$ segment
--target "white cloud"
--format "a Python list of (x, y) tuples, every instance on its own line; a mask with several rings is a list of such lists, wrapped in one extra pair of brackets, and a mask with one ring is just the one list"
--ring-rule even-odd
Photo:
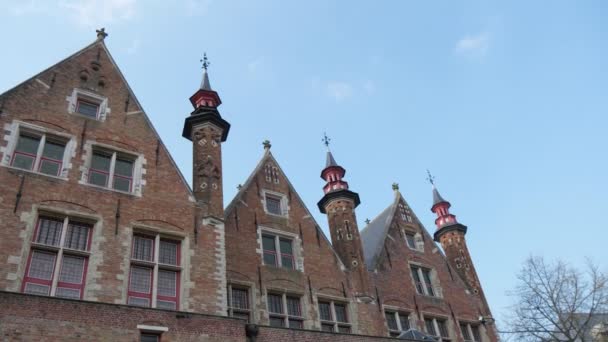
[(338, 81), (331, 81), (326, 84), (327, 95), (333, 98), (338, 102), (341, 102), (351, 97), (354, 91), (353, 87), (350, 83)]
[(81, 26), (90, 27), (100, 27), (119, 20), (127, 20), (132, 18), (135, 14), (136, 0), (63, 0), (59, 2), (59, 7), (68, 12), (72, 20)]
[(487, 53), (489, 49), (491, 37), (488, 32), (482, 32), (475, 35), (468, 35), (462, 38), (456, 43), (455, 50), (456, 53), (464, 56), (471, 57), (484, 57)]
[(44, 12), (46, 8), (45, 4), (40, 1), (34, 0), (25, 1), (17, 2), (13, 4), (9, 5), (9, 12), (15, 16), (19, 16), (36, 13)]

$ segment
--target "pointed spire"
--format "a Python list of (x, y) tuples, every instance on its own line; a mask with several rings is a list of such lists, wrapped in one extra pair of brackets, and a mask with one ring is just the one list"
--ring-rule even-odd
[(338, 166), (337, 162), (335, 160), (331, 151), (327, 151), (326, 162), (326, 167)]
[(201, 83), (200, 89), (204, 90), (208, 90), (211, 91), (212, 89), (210, 85), (210, 83), (208, 73), (208, 67), (210, 64), (206, 55), (206, 53), (204, 53), (204, 57), (199, 61), (202, 62), (203, 76)]
[(442, 198), (442, 197), (439, 193), (435, 185), (433, 183), (432, 187), (433, 191), (433, 206), (437, 204), (447, 202), (446, 200)]

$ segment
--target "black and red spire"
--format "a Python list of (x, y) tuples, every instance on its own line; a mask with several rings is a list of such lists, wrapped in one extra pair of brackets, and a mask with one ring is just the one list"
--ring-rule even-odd
[(210, 107), (214, 108), (219, 106), (221, 104), (221, 100), (217, 92), (212, 89), (210, 84), (208, 72), (208, 67), (210, 64), (205, 52), (203, 59), (201, 59), (203, 72), (203, 75), (200, 87), (195, 93), (195, 94), (191, 96), (190, 100), (195, 109), (202, 107)]
[(435, 222), (437, 229), (435, 233), (435, 240), (438, 241), (440, 235), (445, 232), (451, 230), (460, 230), (466, 235), (466, 227), (458, 222), (455, 215), (452, 214), (448, 211), (451, 206), (450, 202), (444, 199), (440, 194), (435, 184), (433, 177), (427, 169), (428, 178), (427, 179), (432, 186), (433, 202), (431, 209), (431, 211), (437, 215)]
[(343, 180), (346, 170), (338, 164), (329, 148), (329, 143), (331, 139), (324, 135), (323, 141), (327, 148), (325, 168), (321, 171), (321, 178), (325, 180), (326, 184), (323, 189), (325, 195), (318, 204), (321, 212), (325, 213), (325, 203), (331, 199), (340, 196), (352, 198), (356, 206), (360, 204), (360, 200), (358, 194), (349, 190), (348, 182)]

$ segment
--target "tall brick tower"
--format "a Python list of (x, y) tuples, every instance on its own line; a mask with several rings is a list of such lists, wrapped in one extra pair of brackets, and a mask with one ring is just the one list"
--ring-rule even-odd
[[(358, 194), (350, 190), (347, 182), (343, 180), (346, 170), (337, 164), (332, 154), (328, 149), (325, 168), (321, 171), (321, 178), (325, 180), (326, 184), (323, 189), (325, 194), (318, 204), (320, 211), (327, 215), (333, 248), (338, 254), (345, 265), (352, 275), (352, 286), (357, 296), (364, 297), (370, 297), (369, 275), (365, 266), (362, 244), (355, 214), (355, 209), (361, 202)], [(325, 144), (329, 145), (329, 139), (325, 136)]]
[(221, 144), (226, 141), (230, 127), (229, 123), (222, 118), (217, 108), (221, 103), (218, 93), (211, 89), (207, 68), (209, 64), (205, 55), (203, 62), (203, 77), (200, 88), (189, 98), (195, 110), (186, 118), (182, 135), (193, 142), (193, 191), (197, 202), (199, 219), (205, 220), (212, 218), (223, 222), (224, 213), (223, 202), (222, 161)]

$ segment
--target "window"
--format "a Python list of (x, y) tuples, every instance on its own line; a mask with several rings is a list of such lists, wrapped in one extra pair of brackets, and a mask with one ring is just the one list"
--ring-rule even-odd
[(319, 300), (318, 304), (320, 320), (321, 320), (321, 330), (324, 331), (333, 332), (350, 333), (351, 329), (346, 308), (346, 304), (327, 300)]
[(91, 101), (86, 100), (82, 98), (78, 98), (76, 104), (76, 112), (83, 115), (97, 119), (99, 113), (100, 105)]
[[(152, 307), (174, 310), (178, 310), (179, 306), (180, 276), (180, 242), (162, 238), (158, 235), (141, 235), (135, 234), (133, 238), (128, 293), (128, 304), (137, 306)], [(156, 297), (151, 296), (156, 288)]]
[(269, 293), (267, 297), (270, 325), (276, 327), (285, 327), (303, 329), (303, 319), (300, 301), (299, 297), (283, 294), (277, 294)]
[(266, 194), (266, 208), (267, 212), (274, 215), (278, 215), (282, 216), (283, 212), (281, 206), (281, 198)]
[(74, 89), (71, 96), (66, 99), (68, 102), (68, 112), (89, 118), (101, 121), (105, 121), (106, 116), (111, 111), (108, 107), (108, 100), (104, 97), (92, 92), (81, 89)]
[(466, 342), (482, 342), (481, 337), (479, 329), (479, 325), (472, 324), (463, 322), (460, 322), (460, 329), (463, 337)]
[(407, 244), (410, 249), (417, 249), (416, 246), (415, 235), (411, 233), (407, 232), (405, 234)]
[(249, 296), (249, 291), (247, 288), (235, 286), (229, 283), (228, 288), (228, 316), (233, 317), (240, 318), (246, 320), (247, 322), (251, 322), (251, 316)]
[(426, 332), (431, 335), (438, 339), (438, 340), (443, 342), (451, 340), (448, 330), (446, 320), (438, 318), (425, 317), (424, 319)]
[(262, 236), (263, 258), (265, 265), (269, 265), (277, 267), (281, 267), (289, 269), (294, 269), (293, 239), (282, 237), (275, 235), (264, 233)]
[(60, 176), (62, 172), (67, 139), (61, 138), (41, 133), (37, 133), (33, 131), (23, 130), (18, 137), (16, 145), (11, 162), (11, 166), (18, 168), (37, 172), (53, 176)]
[(411, 266), (411, 271), (412, 277), (414, 281), (417, 293), (423, 295), (432, 296), (436, 296), (435, 290), (431, 281), (431, 271), (430, 269), (417, 266)]
[(410, 330), (409, 316), (407, 313), (394, 311), (385, 311), (385, 315), (389, 331), (390, 336), (396, 337), (400, 335), (404, 331)]
[(48, 295), (65, 298), (82, 299), (89, 253), (92, 224), (80, 222), (71, 218), (65, 217), (40, 216), (37, 222), (32, 243), (32, 247), (26, 269), (22, 291), (26, 293), (42, 295)]
[(159, 342), (160, 340), (160, 336), (159, 334), (147, 333), (141, 333), (140, 338), (140, 342)]
[(134, 164), (136, 157), (127, 155), (122, 153), (115, 152), (99, 149), (94, 149), (89, 170), (88, 183), (102, 187), (106, 187), (125, 192), (133, 192), (133, 184)]

